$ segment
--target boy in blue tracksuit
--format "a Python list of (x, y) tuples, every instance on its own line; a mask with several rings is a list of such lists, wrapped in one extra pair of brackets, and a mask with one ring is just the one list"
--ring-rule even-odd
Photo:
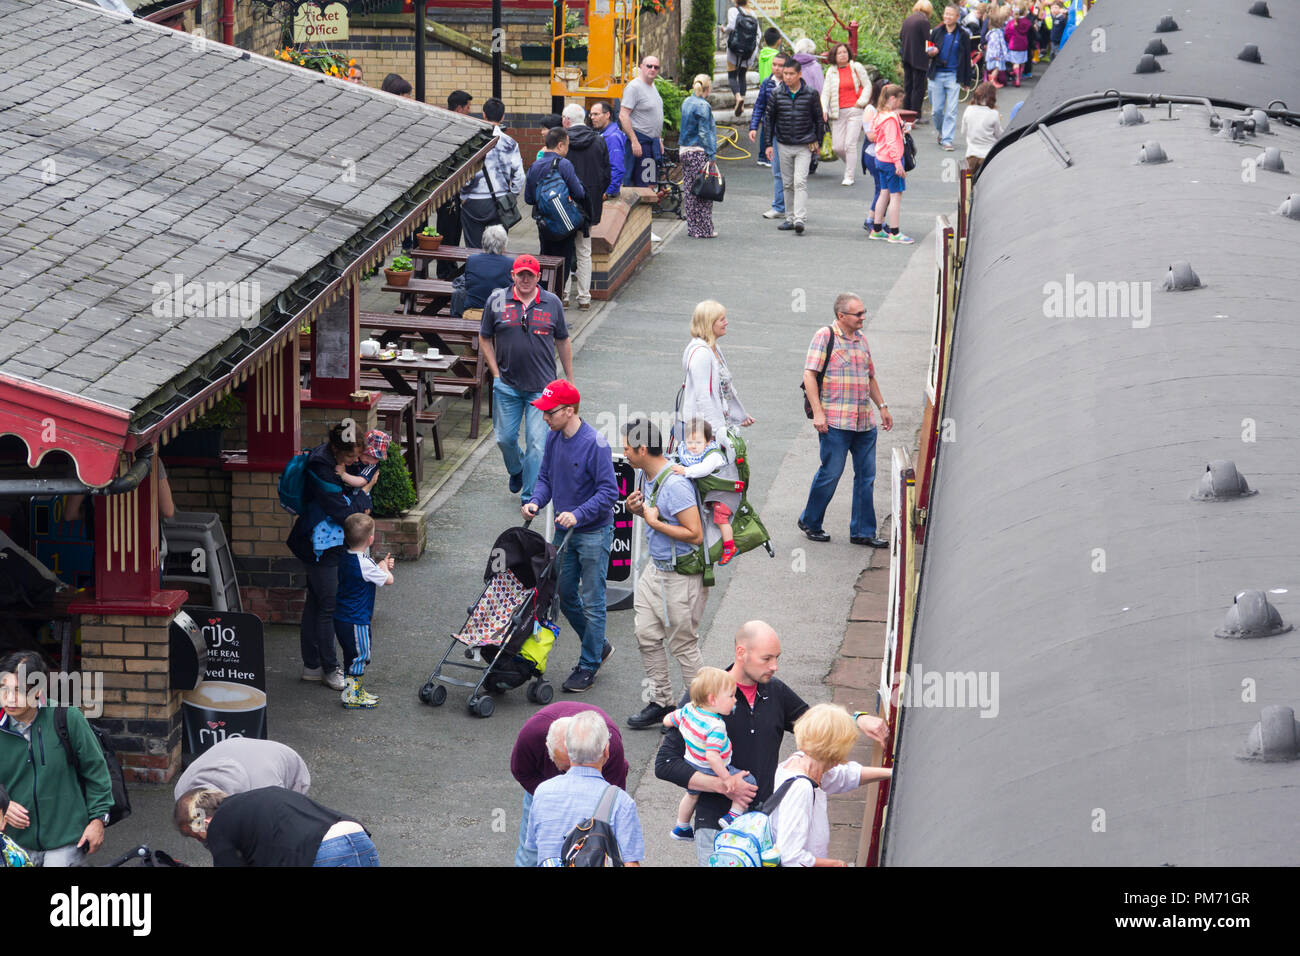
[(371, 623), (377, 586), (393, 584), (392, 569), (395, 563), (390, 553), (378, 564), (368, 554), (374, 540), (374, 520), (367, 514), (352, 514), (344, 521), (344, 544), (346, 551), (340, 560), (338, 589), (334, 615), (335, 632), (344, 656), (345, 687), (342, 693), (342, 704), (347, 709), (375, 708), (380, 698), (364, 691), (362, 684), (365, 666), (371, 658)]
[(613, 650), (605, 637), (606, 603), (605, 587), (613, 530), (613, 508), (619, 496), (610, 450), (605, 439), (578, 416), (580, 393), (570, 382), (560, 379), (551, 382), (532, 404), (542, 412), (550, 431), (531, 500), (520, 509), (527, 520), (553, 500), (557, 533), (571, 531), (560, 562), (557, 591), (563, 613), (580, 638), (582, 649), (578, 664), (562, 686), (566, 692), (580, 693), (589, 689), (600, 666)]

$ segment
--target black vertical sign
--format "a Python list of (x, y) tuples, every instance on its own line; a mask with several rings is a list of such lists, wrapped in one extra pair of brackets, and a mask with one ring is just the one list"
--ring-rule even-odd
[(618, 497), (614, 509), (614, 528), (607, 577), (607, 581), (619, 582), (629, 580), (632, 572), (634, 516), (627, 511), (625, 503), (627, 497), (634, 488), (635, 480), (635, 470), (623, 455), (613, 455), (613, 461), (618, 491)]
[(267, 739), (263, 622), (256, 615), (221, 611), (202, 607), (185, 607), (199, 627), (207, 645), (208, 656), (204, 677), (194, 689), (182, 692), (182, 708), (184, 720), (184, 751), (192, 755), (200, 754), (215, 744), (234, 736)]

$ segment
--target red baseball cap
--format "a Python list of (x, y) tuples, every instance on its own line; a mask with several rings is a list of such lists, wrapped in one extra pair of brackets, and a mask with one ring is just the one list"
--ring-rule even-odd
[(525, 254), (517, 257), (514, 261), (512, 268), (512, 273), (517, 273), (523, 271), (529, 271), (536, 275), (540, 275), (540, 266), (538, 261), (534, 256)]
[(533, 401), (532, 405), (542, 411), (548, 411), (563, 405), (577, 405), (580, 401), (580, 393), (574, 385), (566, 380), (558, 379), (549, 383), (543, 391), (541, 397)]

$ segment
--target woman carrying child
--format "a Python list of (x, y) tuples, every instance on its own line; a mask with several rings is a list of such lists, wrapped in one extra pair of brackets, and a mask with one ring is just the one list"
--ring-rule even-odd
[(335, 473), (345, 486), (345, 492), (352, 500), (354, 510), (370, 515), (373, 506), (372, 492), (379, 476), (379, 464), (386, 459), (391, 436), (381, 430), (370, 430), (365, 435), (364, 449), (360, 452), (358, 460), (350, 465), (336, 464)]
[(722, 436), (731, 425), (748, 426), (754, 423), (742, 405), (718, 341), (727, 331), (726, 307), (714, 300), (706, 300), (696, 305), (690, 327), (692, 337), (683, 354), (683, 367), (685, 375), (684, 391), (679, 420), (701, 418), (709, 423), (715, 436)]
[[(877, 104), (877, 112), (872, 125), (872, 132), (876, 146), (876, 160), (881, 172), (881, 191), (874, 210), (873, 226), (869, 239), (882, 239), (898, 244), (911, 244), (915, 239), (902, 233), (899, 228), (901, 196), (906, 187), (903, 159), (904, 153), (904, 134), (907, 128), (898, 113), (904, 98), (903, 88), (895, 84), (889, 84), (882, 89)], [(886, 213), (889, 221), (886, 227)]]

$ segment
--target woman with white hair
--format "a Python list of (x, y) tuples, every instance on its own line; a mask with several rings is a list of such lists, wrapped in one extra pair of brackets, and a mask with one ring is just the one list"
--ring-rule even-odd
[(865, 766), (847, 759), (861, 732), (882, 743), (886, 740), (887, 727), (882, 719), (862, 713), (852, 716), (840, 705), (826, 703), (813, 706), (795, 722), (794, 731), (797, 751), (777, 768), (774, 779), (774, 793), (788, 780), (794, 780), (769, 818), (775, 845), (780, 854), (782, 867), (845, 867), (848, 862), (827, 857), (830, 833), (826, 795), (847, 792), (869, 783), (890, 779), (892, 770)]
[(680, 124), (679, 147), (683, 176), (684, 189), (683, 206), (689, 236), (693, 238), (716, 238), (712, 215), (712, 203), (697, 198), (689, 187), (695, 179), (704, 174), (716, 157), (716, 130), (712, 110), (707, 98), (711, 90), (712, 79), (703, 73), (694, 78), (691, 95), (682, 102)]
[(819, 58), (815, 55), (816, 43), (812, 38), (804, 37), (794, 41), (794, 59), (800, 66), (803, 79), (820, 97), (824, 84), (824, 75)]
[(483, 230), (481, 242), (483, 251), (468, 258), (463, 272), (453, 282), (453, 291), (450, 309), (452, 315), (473, 319), (479, 319), (487, 298), (496, 289), (510, 286), (512, 282), (511, 273), (513, 259), (504, 254), (508, 232), (499, 224), (493, 224)]

